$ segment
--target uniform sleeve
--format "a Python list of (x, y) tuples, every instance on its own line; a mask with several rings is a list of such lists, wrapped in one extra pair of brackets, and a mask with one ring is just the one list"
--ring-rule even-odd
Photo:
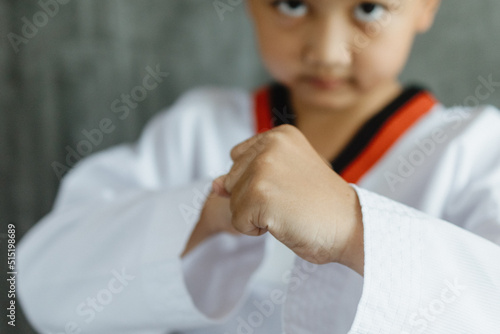
[[(28, 318), (39, 332), (136, 333), (168, 333), (207, 326), (218, 321), (197, 306), (196, 297), (186, 284), (190, 279), (189, 264), (183, 264), (180, 257), (200, 213), (211, 185), (212, 178), (197, 174), (189, 155), (194, 151), (191, 136), (180, 137), (180, 133), (193, 130), (183, 119), (193, 117), (180, 113), (189, 99), (184, 98), (169, 111), (158, 116), (149, 123), (138, 142), (133, 145), (123, 145), (94, 155), (82, 161), (64, 178), (53, 210), (28, 232), (20, 242), (18, 269), (18, 296)], [(233, 288), (228, 291), (222, 288), (213, 291), (214, 301), (223, 300), (225, 309), (210, 309), (218, 317), (222, 317), (235, 306), (242, 295), (231, 292), (244, 290), (250, 275), (262, 258), (255, 256), (247, 260), (248, 268), (239, 279), (227, 284)], [(206, 268), (207, 277), (218, 273), (217, 280), (229, 281), (235, 264), (213, 261), (212, 265), (219, 269), (215, 274), (213, 268)], [(244, 250), (258, 246), (256, 242), (234, 241), (219, 251), (245, 254)], [(217, 249), (217, 244), (212, 241), (202, 246)]]
[[(491, 212), (481, 217), (479, 226), (488, 231), (488, 235), (480, 236), (443, 220), (433, 218), (396, 202), (356, 187), (362, 207), (365, 242), (365, 270), (363, 291), (353, 326), (349, 334), (376, 333), (494, 333), (500, 324), (500, 245), (500, 217), (497, 211), (495, 216), (490, 216)], [(500, 202), (496, 202), (496, 209), (500, 208)], [(477, 207), (478, 212), (484, 208)]]
[[(445, 180), (441, 191), (447, 193), (446, 199), (435, 204), (440, 210), (437, 218), (353, 184), (361, 204), (364, 230), (364, 247), (365, 261), (359, 301), (348, 334), (368, 334), (383, 333), (412, 334), (428, 333), (451, 334), (496, 333), (500, 327), (500, 153), (496, 144), (500, 136), (497, 132), (499, 118), (495, 110), (484, 115), (480, 122), (473, 123), (450, 143), (440, 157), (441, 168), (435, 168)], [(321, 317), (311, 314), (307, 318), (300, 316), (300, 311), (317, 302), (323, 306), (315, 306), (316, 310), (335, 309), (339, 292), (331, 284), (338, 272), (334, 264), (316, 266), (316, 271), (295, 291), (288, 290), (286, 324), (290, 334), (307, 333), (325, 334), (336, 325), (335, 314), (326, 315), (328, 311), (321, 312)], [(439, 177), (434, 177), (432, 182), (438, 182)], [(306, 295), (317, 297), (315, 301)], [(304, 299), (307, 305), (300, 305)]]
[[(500, 245), (490, 240), (498, 240), (500, 233), (500, 216), (489, 222), (488, 239), (473, 233), (446, 221), (434, 218), (397, 202), (353, 185), (357, 192), (362, 208), (364, 231), (364, 245), (365, 259), (362, 292), (349, 334), (366, 334), (385, 333), (404, 334), (435, 333), (464, 334), (497, 332), (500, 324)], [(301, 281), (300, 289), (289, 289), (285, 314), (285, 327), (290, 334), (323, 334), (332, 333), (331, 328), (335, 328), (339, 322), (335, 313), (327, 311), (337, 308), (335, 298), (341, 297), (331, 284), (339, 273), (334, 264), (318, 266), (310, 264), (297, 257), (295, 268), (313, 266), (310, 276)]]

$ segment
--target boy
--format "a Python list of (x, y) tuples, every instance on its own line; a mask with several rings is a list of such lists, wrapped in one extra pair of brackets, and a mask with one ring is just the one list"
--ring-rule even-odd
[(500, 151), (490, 144), (499, 142), (500, 115), (494, 107), (446, 110), (426, 91), (413, 87), (402, 88), (396, 80), (407, 58), (414, 36), (430, 28), (440, 1), (436, 0), (397, 0), (370, 2), (339, 0), (282, 1), (248, 0), (248, 10), (254, 22), (263, 61), (277, 82), (251, 95), (243, 91), (205, 88), (190, 92), (149, 124), (136, 147), (124, 146), (99, 154), (81, 163), (64, 181), (53, 212), (26, 237), (20, 250), (19, 293), (29, 318), (42, 332), (61, 332), (67, 327), (90, 333), (431, 333), (493, 333), (500, 324), (500, 194)]

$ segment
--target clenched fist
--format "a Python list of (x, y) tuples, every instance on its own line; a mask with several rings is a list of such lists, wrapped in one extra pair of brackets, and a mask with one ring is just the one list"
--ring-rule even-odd
[(295, 127), (288, 125), (282, 125), (264, 133), (259, 134), (232, 148), (231, 157), (234, 163), (229, 173), (214, 180), (213, 185), (214, 192), (220, 196), (230, 197), (230, 209), (234, 228), (244, 234), (258, 236), (268, 231), (278, 240), (284, 244), (305, 260), (319, 264), (334, 262), (342, 263), (362, 274), (364, 260), (361, 210), (355, 190), (338, 175), (313, 148), (303, 134)]

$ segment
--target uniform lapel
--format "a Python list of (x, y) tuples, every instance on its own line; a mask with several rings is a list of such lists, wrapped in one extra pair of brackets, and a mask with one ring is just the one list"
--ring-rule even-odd
[[(365, 124), (356, 134), (336, 158), (331, 163), (333, 169), (349, 183), (357, 183), (387, 152), (400, 138), (426, 114), (430, 111), (437, 102), (433, 95), (419, 87), (409, 86), (400, 95), (369, 120)], [(257, 90), (254, 94), (254, 112), (256, 123), (256, 133), (262, 133), (278, 125), (287, 124), (294, 125), (295, 116), (291, 107), (288, 91), (286, 87), (278, 83), (273, 83)]]

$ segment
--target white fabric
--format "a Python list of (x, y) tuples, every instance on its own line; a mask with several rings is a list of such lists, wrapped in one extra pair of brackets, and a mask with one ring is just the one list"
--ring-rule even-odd
[(183, 259), (179, 257), (197, 220), (212, 179), (228, 171), (231, 165), (229, 153), (233, 146), (254, 135), (253, 103), (251, 93), (241, 90), (204, 87), (185, 93), (173, 106), (150, 121), (137, 144), (118, 146), (83, 160), (64, 178), (53, 210), (24, 237), (19, 247), (18, 295), (29, 320), (42, 333), (66, 333), (71, 325), (86, 333), (281, 333), (463, 333), (493, 333), (500, 328), (500, 142), (500, 112), (492, 107), (469, 109), (446, 109), (439, 104), (404, 136), (355, 187), (362, 205), (365, 243), (365, 278), (338, 264), (315, 266), (299, 258), (269, 235), (258, 237), (219, 235), (208, 240)]

